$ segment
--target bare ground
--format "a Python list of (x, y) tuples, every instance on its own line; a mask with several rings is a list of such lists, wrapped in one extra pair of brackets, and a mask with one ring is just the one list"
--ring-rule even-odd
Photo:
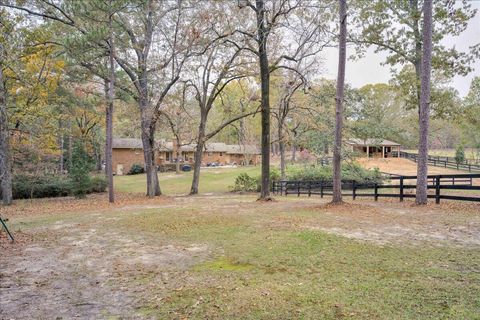
[(0, 319), (82, 318), (93, 319), (120, 316), (127, 319), (148, 318), (137, 310), (146, 301), (163, 301), (162, 292), (153, 294), (149, 291), (150, 285), (160, 283), (164, 293), (174, 290), (181, 290), (183, 283), (188, 282), (191, 267), (210, 257), (213, 251), (222, 250), (203, 243), (184, 243), (163, 235), (129, 232), (115, 226), (115, 222), (144, 210), (163, 210), (174, 207), (188, 216), (207, 221), (212, 215), (222, 221), (244, 223), (260, 228), (296, 230), (317, 230), (380, 245), (480, 247), (480, 205), (448, 202), (438, 205), (431, 204), (425, 207), (414, 206), (412, 202), (380, 201), (354, 201), (341, 206), (330, 206), (327, 199), (290, 197), (267, 203), (257, 203), (254, 196), (219, 195), (167, 198), (148, 200), (130, 196), (113, 206), (94, 204), (104, 198), (95, 197), (85, 200), (64, 199), (58, 200), (64, 210), (70, 208), (67, 215), (56, 209), (57, 201), (37, 201), (17, 204), (3, 214), (11, 217), (16, 230), (17, 242), (8, 245), (2, 232), (0, 240), (2, 253), (0, 261)]
[[(401, 175), (417, 175), (417, 164), (413, 161), (407, 159), (401, 158), (358, 158), (357, 161), (363, 166), (367, 168), (378, 168), (382, 172)], [(452, 169), (433, 166), (428, 166), (428, 173), (432, 175), (443, 174), (456, 174), (469, 173), (467, 172)]]

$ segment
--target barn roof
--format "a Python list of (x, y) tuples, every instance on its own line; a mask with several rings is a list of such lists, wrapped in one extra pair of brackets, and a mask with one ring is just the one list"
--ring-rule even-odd
[(384, 139), (373, 138), (363, 139), (361, 139), (357, 138), (347, 139), (346, 143), (351, 145), (370, 146), (401, 146), (400, 144), (395, 142)]

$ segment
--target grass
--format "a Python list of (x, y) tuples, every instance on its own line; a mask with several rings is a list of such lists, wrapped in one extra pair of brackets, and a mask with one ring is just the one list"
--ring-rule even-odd
[[(201, 193), (207, 193), (228, 192), (230, 186), (233, 186), (236, 177), (241, 173), (247, 173), (252, 176), (260, 175), (260, 167), (239, 167), (237, 168), (202, 168), (201, 172), (199, 189)], [(188, 194), (191, 186), (193, 172), (185, 172), (178, 175), (174, 173), (169, 172), (159, 174), (160, 185), (163, 193), (168, 194)], [(135, 192), (144, 193), (146, 190), (146, 176), (142, 174), (131, 176), (116, 176), (114, 181), (116, 190), (122, 192)]]
[[(189, 281), (182, 284), (182, 290), (172, 291), (165, 296), (162, 304), (145, 304), (142, 309), (148, 315), (159, 319), (174, 315), (191, 318), (246, 319), (336, 319), (340, 318), (369, 319), (476, 319), (480, 313), (480, 252), (476, 249), (440, 248), (429, 246), (418, 247), (384, 246), (359, 242), (321, 232), (272, 227), (272, 223), (280, 216), (311, 217), (316, 214), (308, 211), (290, 212), (248, 212), (239, 216), (186, 208), (169, 212), (148, 211), (139, 216), (122, 220), (121, 225), (131, 231), (151, 233), (187, 243), (205, 243), (214, 250), (214, 258), (195, 266), (189, 272)], [(158, 292), (163, 291), (159, 285)]]
[[(408, 242), (388, 245), (355, 240), (306, 227), (326, 227), (333, 216), (338, 218), (341, 228), (350, 217), (332, 209), (312, 209), (312, 201), (328, 201), (318, 199), (280, 198), (271, 203), (255, 203), (256, 195), (222, 195), (175, 199), (143, 206), (139, 205), (122, 208), (108, 208), (103, 211), (68, 212), (41, 216), (43, 212), (12, 218), (11, 225), (13, 230), (21, 229), (25, 234), (33, 234), (34, 246), (42, 246), (44, 236), (74, 255), (79, 246), (74, 242), (73, 247), (65, 244), (72, 235), (93, 230), (110, 238), (88, 238), (82, 246), (93, 247), (92, 252), (111, 252), (116, 248), (124, 251), (124, 256), (115, 255), (111, 265), (122, 266), (123, 258), (141, 257), (134, 266), (126, 264), (129, 273), (118, 279), (113, 276), (98, 286), (109, 285), (114, 290), (134, 293), (132, 309), (137, 313), (132, 318), (173, 319), (473, 319), (480, 319), (480, 251), (477, 246), (456, 246), (425, 241), (420, 245)], [(204, 193), (226, 192), (240, 172), (245, 172), (253, 176), (259, 175), (259, 167), (225, 169), (202, 170), (200, 190)], [(196, 253), (193, 265), (187, 263), (173, 264), (168, 267), (142, 265), (142, 252), (149, 256), (161, 256), (166, 245), (177, 248), (206, 247), (208, 252)], [(449, 219), (437, 224), (440, 216), (423, 211), (413, 217), (413, 224), (420, 224), (416, 219), (432, 217), (431, 232), (447, 226), (458, 232), (469, 226), (474, 233), (479, 223), (476, 215), (444, 214)], [(161, 173), (159, 177), (165, 194), (188, 194), (192, 174)], [(145, 175), (115, 177), (117, 191), (144, 192)], [(350, 222), (354, 231), (362, 232), (366, 224), (377, 223), (381, 218), (379, 213), (371, 220)], [(140, 250), (128, 249), (116, 237), (142, 243)], [(72, 281), (86, 276), (79, 271), (74, 276), (61, 274), (61, 279)], [(84, 270), (91, 261), (76, 261), (75, 270)], [(403, 217), (416, 207), (401, 207)], [(130, 318), (125, 315), (103, 314), (110, 318)], [(55, 222), (73, 226), (56, 230)], [(356, 215), (364, 214), (360, 206), (353, 209)], [(59, 272), (70, 272), (67, 267)], [(387, 210), (380, 206), (374, 210)], [(81, 290), (96, 290), (92, 287)], [(101, 272), (112, 272), (108, 268)]]

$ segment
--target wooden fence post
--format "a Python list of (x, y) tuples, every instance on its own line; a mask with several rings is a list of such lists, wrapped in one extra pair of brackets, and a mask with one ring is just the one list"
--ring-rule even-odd
[(356, 182), (357, 181), (353, 180), (352, 185), (352, 195), (354, 201), (356, 198)]
[(400, 202), (403, 202), (404, 198), (404, 178), (402, 175), (400, 178)]
[(300, 195), (300, 181), (297, 181), (297, 197), (301, 196)]
[(374, 193), (375, 201), (378, 201), (378, 183), (375, 183), (374, 188)]
[(323, 182), (322, 180), (320, 183), (320, 193), (322, 199), (324, 195), (324, 191), (323, 187), (324, 189)]
[(436, 178), (435, 190), (436, 190), (435, 194), (435, 198), (436, 204), (439, 204), (440, 202), (440, 178), (438, 175)]
[(312, 196), (311, 195), (311, 181), (308, 181), (308, 197)]

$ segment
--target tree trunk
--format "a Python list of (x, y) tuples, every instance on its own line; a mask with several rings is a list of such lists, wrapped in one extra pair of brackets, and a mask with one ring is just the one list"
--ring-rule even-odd
[(283, 133), (282, 126), (279, 122), (278, 133), (279, 143), (280, 163), (281, 179), (284, 180), (286, 176), (286, 170), (285, 151), (285, 144), (283, 140)]
[(424, 11), (423, 36), (423, 50), (421, 76), (421, 90), (419, 116), (419, 146), (418, 151), (417, 174), (416, 204), (422, 205), (427, 203), (427, 191), (428, 159), (428, 138), (430, 107), (430, 88), (431, 66), (432, 44), (432, 0), (425, 0), (423, 9)]
[(64, 134), (63, 129), (62, 122), (63, 121), (59, 120), (59, 147), (60, 151), (59, 158), (59, 167), (58, 167), (60, 175), (62, 175), (64, 171)]
[[(116, 79), (115, 78), (114, 53), (114, 48), (112, 30), (112, 15), (110, 15), (109, 24), (110, 33), (108, 42), (109, 46), (109, 78), (107, 90), (106, 122), (106, 132), (105, 155), (105, 168), (108, 185), (109, 202), (114, 204), (114, 193), (113, 170), (112, 160), (113, 146), (113, 121), (114, 99), (114, 88)], [(112, 1), (110, 1), (110, 6), (112, 5)]]
[(72, 166), (73, 156), (73, 139), (72, 126), (72, 122), (70, 121), (67, 123), (69, 124), (68, 133), (68, 146), (67, 155), (68, 167), (67, 165), (68, 170), (69, 172)]
[(114, 202), (114, 195), (113, 172), (112, 159), (113, 135), (112, 131), (113, 125), (113, 85), (110, 79), (108, 84), (107, 95), (106, 118), (106, 131), (105, 154), (105, 170), (108, 186), (108, 190), (109, 202), (112, 203)]
[(200, 121), (196, 148), (194, 158), (194, 170), (191, 188), (190, 195), (198, 194), (199, 188), (199, 182), (201, 166), (203, 153), (203, 149), (205, 144), (205, 134), (206, 122), (207, 116), (202, 114)]
[(147, 111), (145, 111), (146, 107), (142, 109), (142, 118), (141, 122), (142, 132), (141, 136), (142, 140), (145, 165), (145, 169), (147, 180), (147, 197), (153, 197), (161, 195), (157, 171), (155, 163), (155, 143), (154, 136), (155, 126), (156, 125), (152, 124), (151, 118)]
[(180, 151), (178, 146), (177, 148), (176, 155), (176, 174), (180, 174), (181, 173), (180, 170), (180, 158), (182, 154), (181, 149)]
[(256, 0), (258, 36), (259, 40), (259, 60), (261, 84), (261, 157), (262, 161), (261, 176), (261, 191), (259, 200), (270, 200), (270, 192), (269, 188), (270, 184), (270, 113), (269, 90), (270, 72), (267, 51), (267, 39), (268, 35), (265, 23), (265, 5), (264, 0)]
[(296, 148), (297, 150), (295, 143), (293, 143), (292, 148), (291, 162), (293, 163), (296, 162)]
[[(6, 90), (4, 85), (2, 60), (0, 63), (0, 189), (2, 197), (2, 201), (4, 205), (10, 205), (12, 202), (12, 184), (11, 167), (10, 156), (9, 139), (8, 120), (6, 100)], [(0, 59), (3, 59), (3, 48), (0, 43)]]
[(335, 136), (335, 140), (333, 160), (333, 194), (332, 203), (342, 203), (341, 172), (341, 152), (342, 140), (343, 118), (344, 81), (345, 77), (346, 51), (346, 39), (347, 31), (346, 20), (347, 16), (346, 11), (346, 0), (339, 0), (340, 7), (339, 10), (340, 28), (339, 45), (339, 58), (336, 93), (336, 113)]

